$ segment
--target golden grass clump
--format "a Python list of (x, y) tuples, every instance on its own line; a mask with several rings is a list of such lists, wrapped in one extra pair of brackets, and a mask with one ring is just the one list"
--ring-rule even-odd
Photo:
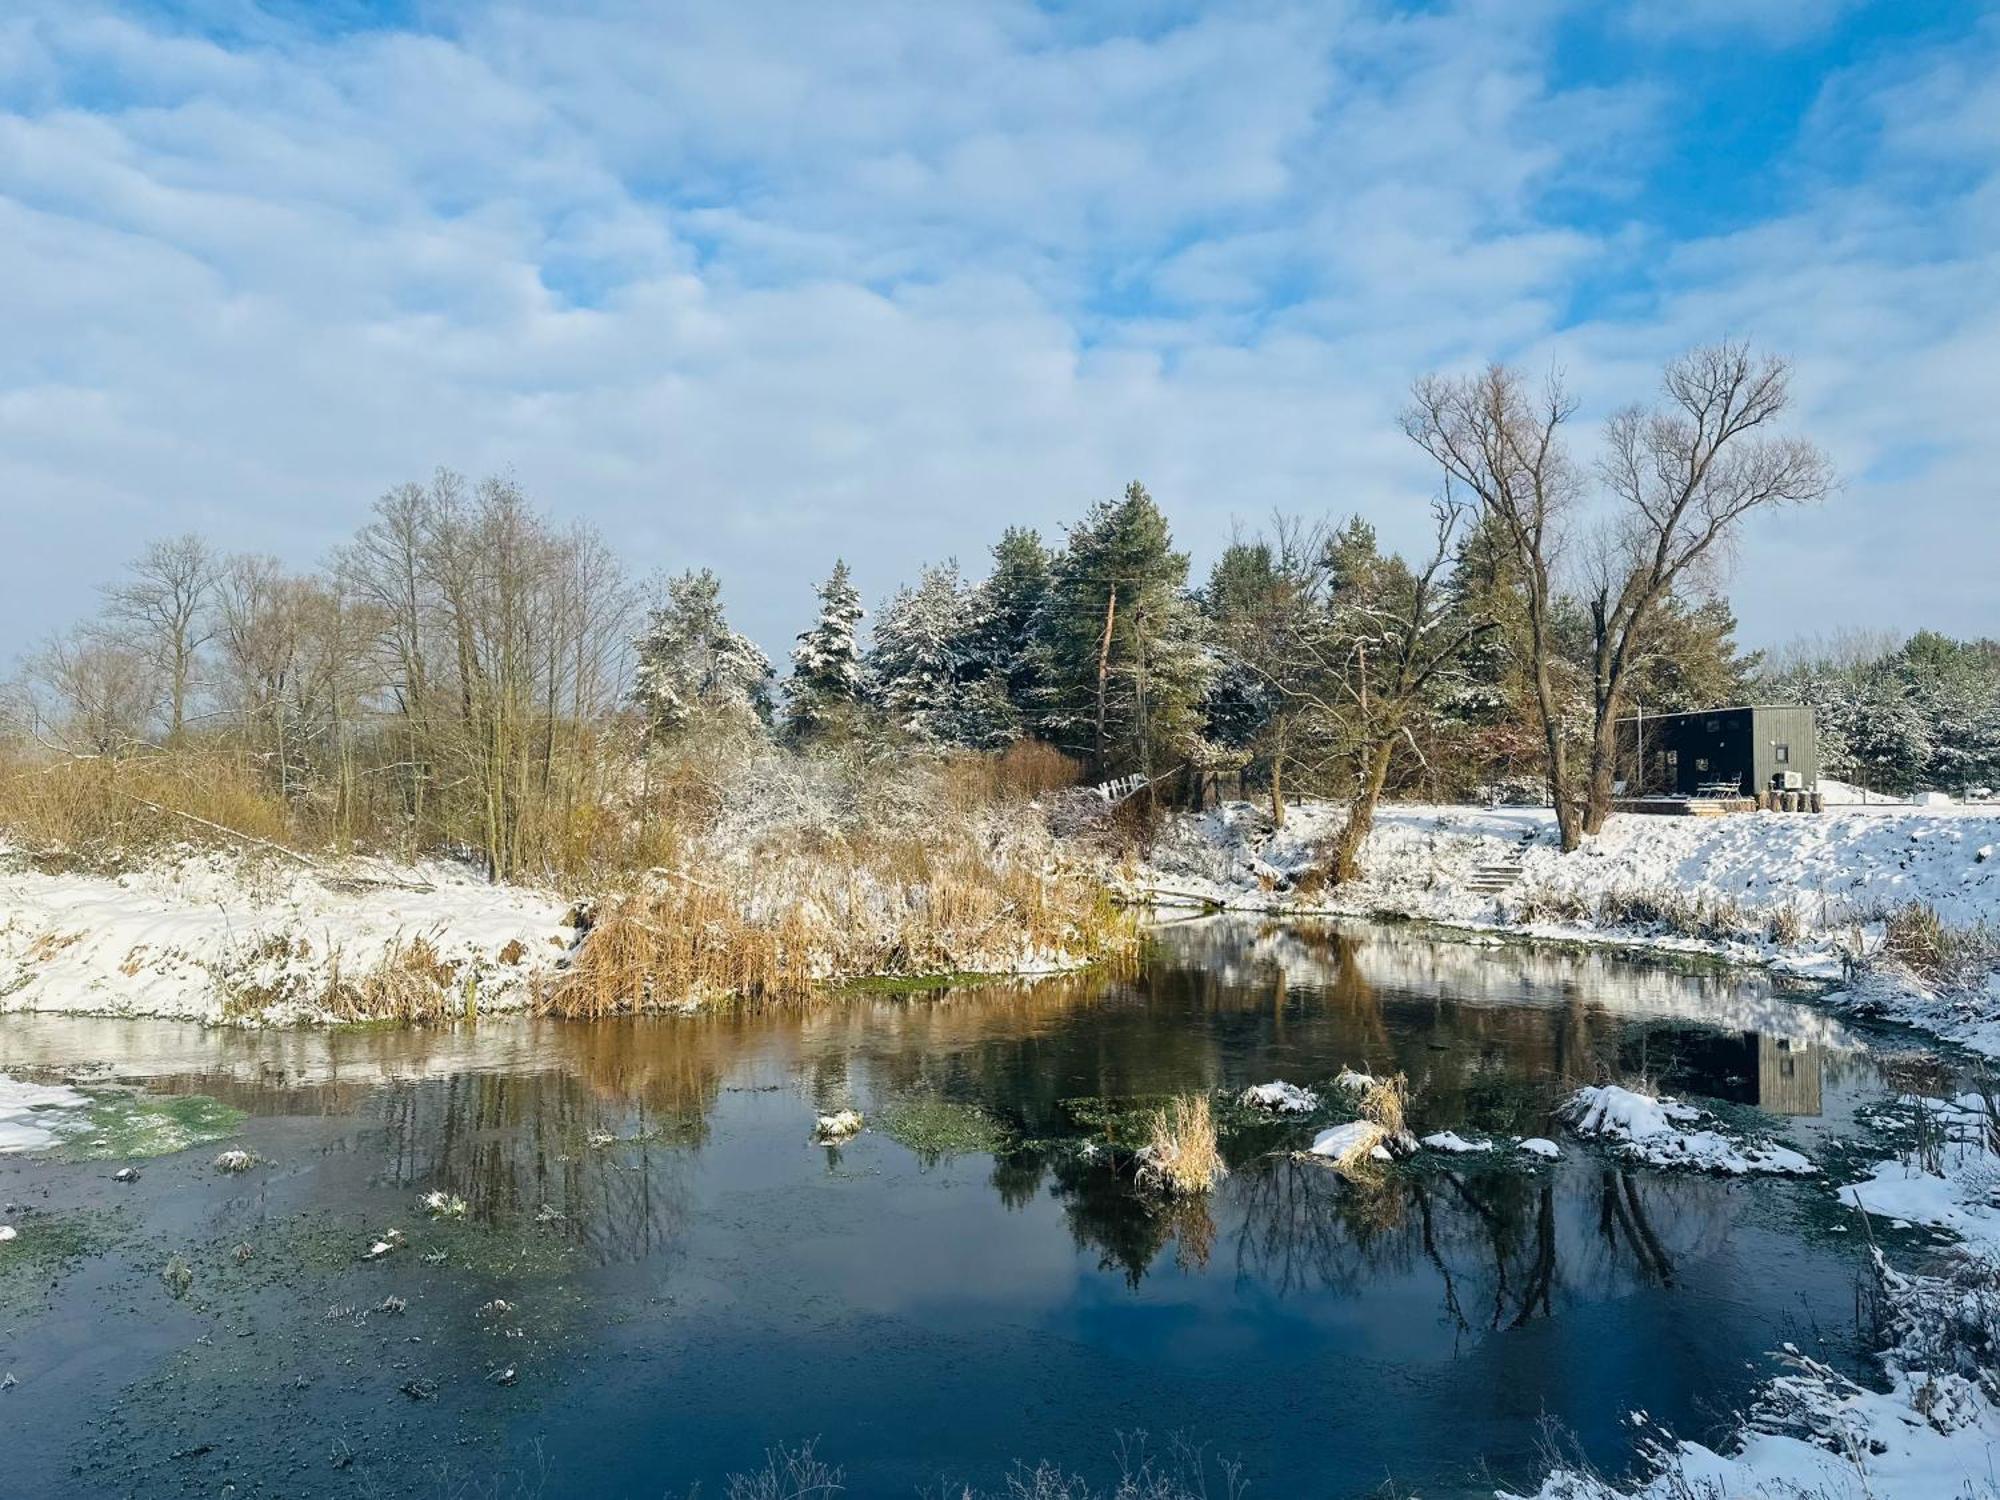
[(1373, 1079), (1363, 1091), (1359, 1104), (1360, 1115), (1380, 1128), (1393, 1144), (1409, 1136), (1407, 1125), (1408, 1087), (1406, 1075), (1399, 1073), (1391, 1077)]
[(1210, 1101), (1206, 1094), (1177, 1096), (1151, 1118), (1148, 1143), (1142, 1148), (1138, 1177), (1142, 1185), (1176, 1196), (1207, 1193), (1228, 1171), (1220, 1151)]

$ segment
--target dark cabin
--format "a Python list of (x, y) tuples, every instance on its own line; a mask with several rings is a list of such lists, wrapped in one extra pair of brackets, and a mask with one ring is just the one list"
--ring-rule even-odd
[(1815, 790), (1820, 769), (1813, 710), (1800, 706), (1761, 705), (1732, 707), (1662, 715), (1632, 715), (1620, 721), (1620, 764), (1629, 797), (1696, 797), (1725, 795), (1725, 787), (1746, 798), (1768, 789)]

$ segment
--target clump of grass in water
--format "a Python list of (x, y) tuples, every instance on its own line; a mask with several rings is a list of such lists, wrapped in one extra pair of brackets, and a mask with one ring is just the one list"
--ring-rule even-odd
[(1138, 1177), (1142, 1185), (1173, 1195), (1188, 1195), (1208, 1192), (1228, 1170), (1219, 1149), (1210, 1100), (1206, 1094), (1177, 1096), (1153, 1116), (1149, 1140), (1142, 1151)]
[(875, 1120), (877, 1130), (929, 1161), (957, 1155), (998, 1152), (1011, 1140), (1011, 1132), (976, 1105), (957, 1102), (926, 1091), (902, 1096), (878, 1110)]

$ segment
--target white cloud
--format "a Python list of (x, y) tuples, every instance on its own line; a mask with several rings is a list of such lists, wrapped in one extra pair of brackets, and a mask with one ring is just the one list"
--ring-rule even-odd
[[(1200, 554), (1272, 509), (1369, 511), (1392, 540), (1417, 538), (1429, 479), (1393, 423), (1408, 378), (1430, 364), (1557, 353), (1608, 405), (1644, 390), (1659, 357), (1692, 340), (1747, 331), (1795, 353), (1812, 420), (1857, 475), (1890, 453), (1931, 455), (1917, 476), (1851, 485), (1828, 528), (1796, 533), (1815, 578), (1762, 577), (1742, 613), (1763, 634), (1805, 625), (1830, 596), (1867, 621), (1988, 628), (1968, 549), (1866, 519), (1887, 505), (1937, 531), (1977, 523), (1980, 475), (1994, 472), (1992, 279), (1994, 147), (1972, 60), (1847, 77), (1829, 137), (1865, 105), (1898, 122), (1914, 89), (1939, 127), (1881, 130), (1885, 182), (1941, 159), (1980, 175), (1925, 203), (1829, 176), (1780, 221), (1697, 245), (1664, 242), (1632, 199), (1628, 225), (1582, 228), (1547, 209), (1550, 191), (1605, 193), (1646, 152), (1657, 84), (1562, 91), (1548, 80), (1552, 10), (1521, 5), (1403, 16), (1368, 5), (1244, 8), (1112, 36), (1016, 3), (853, 8), (612, 5), (556, 20), (537, 8), (463, 6), (437, 35), (315, 34), (275, 27), (229, 45), (54, 1), (0, 31), (0, 510), (18, 583), (0, 602), (0, 638), (19, 643), (88, 604), (88, 586), (147, 535), (198, 524), (224, 542), (309, 560), (353, 527), (375, 494), (436, 465), (512, 469), (551, 509), (596, 520), (638, 566), (718, 565), (744, 623), (775, 647), (804, 622), (810, 583), (844, 552), (873, 594), (947, 553), (975, 566), (1004, 523), (1057, 527), (1134, 475), (1145, 477)], [(1638, 278), (1619, 315), (1573, 322), (1579, 282)]]

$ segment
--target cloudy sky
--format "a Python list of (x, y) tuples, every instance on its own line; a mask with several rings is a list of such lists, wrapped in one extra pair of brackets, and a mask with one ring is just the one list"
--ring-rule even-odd
[(1565, 370), (1591, 417), (1650, 394), (1660, 358), (1699, 340), (1747, 336), (1796, 360), (1800, 426), (1833, 451), (1846, 484), (1831, 506), (1759, 526), (1731, 587), (1751, 641), (1853, 625), (2000, 632), (2000, 18), (1978, 3), (1721, 0), (1061, 4), (998, 0), (485, 3), (7, 0), (0, 33), (0, 658), (90, 606), (93, 586), (147, 537), (187, 529), (307, 564), (353, 528), (384, 488), (435, 468), (512, 472), (550, 513), (594, 520), (639, 571), (716, 566), (741, 624), (775, 648), (806, 622), (810, 582), (845, 554), (872, 601), (922, 562), (955, 555), (974, 572), (1005, 523), (1060, 526), (1134, 476), (1144, 478), (1199, 561), (1272, 511), (1365, 513), (1391, 542), (1415, 542), (1433, 480), (1394, 422), (1413, 375), (1497, 358)]

